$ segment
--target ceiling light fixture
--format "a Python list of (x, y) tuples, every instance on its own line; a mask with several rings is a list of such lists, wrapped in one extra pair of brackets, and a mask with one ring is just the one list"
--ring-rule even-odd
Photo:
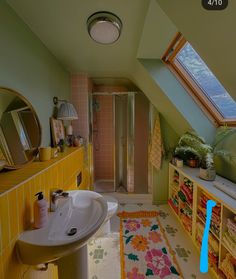
[(111, 44), (115, 42), (119, 39), (121, 33), (122, 27), (122, 23), (120, 19), (114, 14), (109, 12), (101, 11), (102, 12), (97, 12), (93, 14), (88, 18), (87, 23), (88, 32), (91, 38), (95, 41), (102, 44)]

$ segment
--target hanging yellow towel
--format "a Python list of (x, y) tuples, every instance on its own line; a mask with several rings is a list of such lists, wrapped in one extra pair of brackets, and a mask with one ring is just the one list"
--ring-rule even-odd
[(164, 151), (161, 133), (160, 121), (159, 114), (158, 114), (156, 119), (152, 137), (151, 141), (150, 160), (151, 164), (158, 170), (160, 170), (161, 167), (162, 157), (164, 153)]

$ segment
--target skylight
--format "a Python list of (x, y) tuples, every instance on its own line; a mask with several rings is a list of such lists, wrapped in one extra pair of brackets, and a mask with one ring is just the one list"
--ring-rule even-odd
[(180, 51), (176, 57), (178, 61), (201, 89), (209, 100), (213, 103), (217, 109), (222, 115), (225, 118), (229, 118), (233, 119), (236, 118), (236, 103), (215, 76), (207, 66), (191, 45), (187, 42), (183, 48)]
[(186, 87), (188, 91), (193, 97), (204, 111), (219, 125), (225, 124), (236, 125), (236, 103), (205, 63), (199, 55), (193, 48), (189, 42), (188, 43), (181, 33), (178, 33), (165, 53), (162, 59), (170, 68), (182, 82)]

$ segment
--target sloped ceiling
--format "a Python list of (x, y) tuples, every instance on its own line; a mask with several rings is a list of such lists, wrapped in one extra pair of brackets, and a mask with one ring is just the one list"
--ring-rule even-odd
[[(30, 28), (63, 65), (67, 69), (71, 72), (86, 72), (90, 75), (104, 77), (108, 76), (117, 77), (123, 76), (128, 77), (133, 68), (136, 56), (139, 41), (142, 30), (147, 9), (149, 4), (149, 0), (95, 0), (40, 0), (7, 0), (7, 2), (26, 23)], [(112, 45), (102, 45), (95, 42), (89, 37), (86, 24), (87, 18), (96, 11), (107, 11), (112, 12), (119, 16), (123, 23), (122, 35), (118, 41)]]
[(176, 27), (166, 15), (155, 0), (151, 0), (149, 6), (146, 16), (141, 37), (138, 50), (137, 57), (139, 58), (154, 59), (161, 58), (166, 50), (166, 49), (169, 44), (173, 39), (175, 35), (178, 31)]
[(236, 49), (236, 37), (235, 33), (236, 23), (236, 0), (230, 0), (227, 9), (220, 11), (208, 11), (204, 9), (201, 4), (201, 0), (156, 0), (159, 5), (182, 33), (198, 52), (223, 85), (228, 91), (232, 97), (236, 100), (236, 88), (235, 69), (236, 57), (235, 53)]
[[(177, 31), (176, 27), (171, 20), (163, 11), (156, 0), (96, 0), (43, 0), (39, 1), (35, 0), (5, 0), (54, 55), (70, 73), (85, 72), (99, 82), (99, 77), (107, 81), (111, 78), (124, 78), (129, 79), (133, 82), (144, 92), (170, 125), (175, 130), (177, 134), (181, 134), (194, 127), (185, 116), (166, 94), (161, 88), (157, 81), (151, 75), (138, 58), (147, 59), (160, 59), (163, 53)], [(87, 19), (92, 13), (103, 10), (109, 11), (118, 15), (121, 19), (123, 23), (123, 28), (121, 37), (117, 42), (111, 45), (102, 45), (98, 44), (91, 39), (88, 34), (86, 24)]]

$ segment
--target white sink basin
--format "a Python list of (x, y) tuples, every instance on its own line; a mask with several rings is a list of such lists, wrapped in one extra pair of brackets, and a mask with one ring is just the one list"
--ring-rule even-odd
[(107, 214), (107, 204), (103, 197), (97, 193), (90, 191), (74, 190), (76, 191), (68, 191), (70, 197), (60, 200), (60, 202), (57, 211), (49, 214), (49, 220), (48, 224), (45, 228), (29, 230), (22, 233), (17, 242), (18, 253), (22, 263), (32, 265), (54, 261), (60, 258), (68, 255), (74, 252), (81, 247), (86, 244), (90, 237), (93, 236), (103, 223)]

